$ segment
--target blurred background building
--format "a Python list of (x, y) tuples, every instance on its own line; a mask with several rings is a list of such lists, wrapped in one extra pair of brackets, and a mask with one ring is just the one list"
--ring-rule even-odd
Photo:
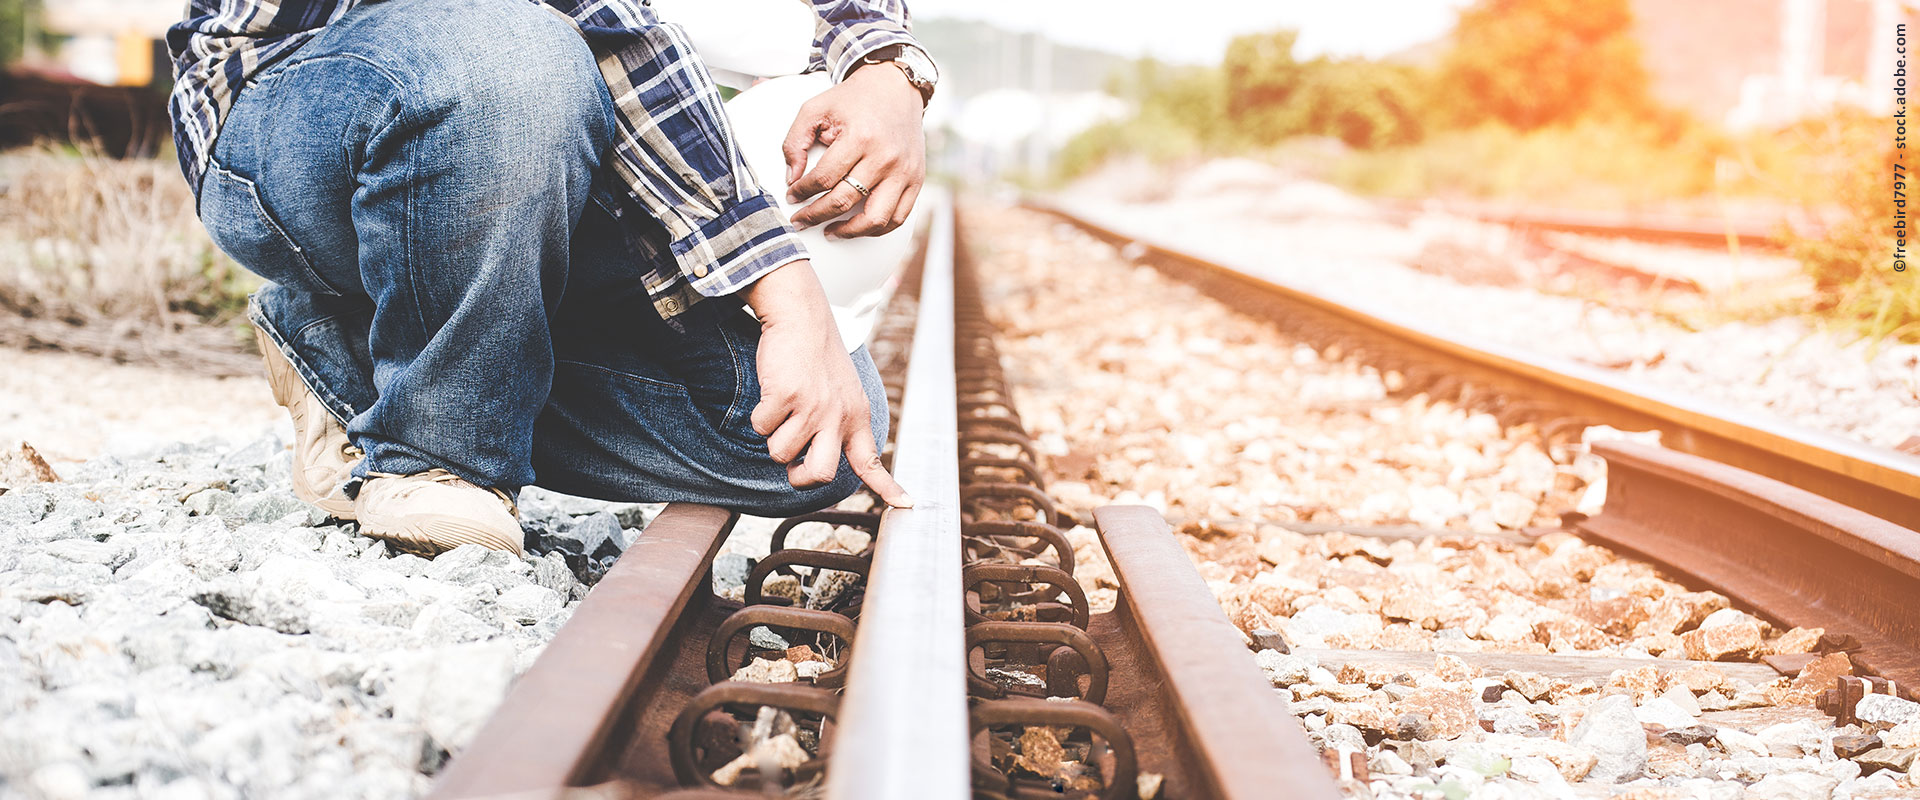
[(1910, 5), (1899, 0), (1688, 0), (1636, 0), (1633, 5), (1637, 31), (1658, 98), (1734, 128), (1778, 125), (1847, 104), (1879, 112), (1891, 110), (1895, 27), (1907, 18)]

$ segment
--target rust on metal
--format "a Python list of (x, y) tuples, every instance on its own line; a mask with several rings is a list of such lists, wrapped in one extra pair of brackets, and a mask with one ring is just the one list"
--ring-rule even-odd
[[(1111, 677), (1109, 667), (1100, 648), (1086, 632), (1070, 624), (1035, 622), (1006, 622), (987, 620), (972, 624), (966, 630), (966, 646), (969, 651), (982, 648), (988, 644), (1022, 643), (1061, 646), (1077, 654), (1089, 680), (1087, 685), (1075, 693), (1079, 699), (1096, 704), (1104, 702)], [(971, 664), (968, 679), (970, 689), (976, 697), (997, 698), (1005, 697), (1011, 690), (993, 682), (986, 674), (971, 671)], [(1038, 664), (1026, 664), (1029, 668), (1042, 666)]]
[(1173, 710), (1164, 724), (1177, 729), (1170, 737), (1189, 748), (1185, 791), (1168, 796), (1239, 798), (1338, 798), (1341, 794), (1297, 721), (1249, 657), (1225, 658), (1226, 653), (1245, 654), (1238, 631), (1229, 621), (1164, 520), (1153, 509), (1141, 506), (1108, 506), (1093, 512), (1100, 539), (1121, 586), (1123, 603), (1112, 615), (1135, 632), (1145, 651), (1141, 655), (1163, 682), (1157, 687)]
[(526, 798), (560, 797), (569, 786), (581, 785), (602, 764), (604, 746), (644, 675), (657, 660), (672, 658), (669, 635), (697, 591), (709, 596), (704, 583), (711, 560), (737, 519), (730, 511), (706, 506), (673, 503), (660, 514), (592, 590), (530, 668), (519, 680), (472, 743), (449, 764), (430, 796), (448, 798), (517, 794)]
[(832, 720), (839, 706), (839, 696), (832, 691), (795, 683), (750, 683), (729, 681), (715, 684), (693, 697), (676, 717), (669, 738), (672, 743), (671, 756), (674, 773), (683, 785), (711, 788), (718, 787), (707, 770), (701, 767), (692, 730), (711, 712), (731, 706), (775, 708), (795, 714), (808, 714)]
[(854, 641), (855, 629), (854, 622), (844, 615), (829, 611), (763, 604), (747, 606), (730, 615), (709, 639), (707, 649), (707, 676), (715, 683), (727, 680), (742, 666), (749, 653), (743, 651), (738, 658), (731, 657), (732, 644), (742, 634), (758, 626), (776, 627), (831, 636), (839, 640), (842, 651), (836, 667), (811, 679), (813, 684), (824, 686), (838, 686), (843, 676), (846, 653)]
[(1822, 628), (1851, 635), (1858, 645), (1849, 655), (1860, 667), (1912, 686), (1920, 681), (1920, 615), (1913, 613), (1914, 598), (1920, 598), (1920, 533), (1773, 479), (1692, 455), (1641, 444), (1602, 441), (1592, 450), (1607, 460), (1607, 495), (1603, 513), (1575, 524), (1580, 534), (1655, 562), (1715, 590), (1785, 625)]
[[(1113, 715), (1096, 704), (1083, 701), (1052, 701), (1029, 698), (1011, 698), (981, 702), (975, 706), (971, 716), (971, 727), (976, 734), (997, 727), (1024, 726), (1054, 726), (1086, 729), (1104, 741), (1111, 755), (1110, 763), (1103, 767), (1103, 789), (1099, 797), (1108, 800), (1137, 796), (1138, 761), (1131, 738)], [(1042, 790), (1047, 794), (1059, 795), (1059, 790)]]
[(1898, 695), (1900, 691), (1896, 682), (1876, 677), (1839, 676), (1835, 688), (1823, 691), (1816, 700), (1816, 707), (1835, 718), (1835, 724), (1842, 727), (1858, 723), (1856, 714), (1858, 702), (1868, 694)]
[[(1067, 622), (1085, 631), (1092, 611), (1083, 587), (1067, 572), (1047, 565), (976, 562), (968, 565), (963, 571), (963, 588), (980, 593), (981, 610), (969, 609), (969, 624), (987, 619), (984, 613), (991, 606), (1014, 605), (1048, 610), (1056, 608), (1063, 610)], [(1010, 587), (1039, 586), (1043, 588), (1009, 592)], [(1068, 598), (1064, 604), (1057, 599), (1063, 594)], [(982, 591), (983, 585), (992, 591)]]

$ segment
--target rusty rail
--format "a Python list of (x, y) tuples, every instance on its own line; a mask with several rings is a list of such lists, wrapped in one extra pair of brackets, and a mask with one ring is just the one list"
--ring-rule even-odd
[(467, 749), (443, 773), (433, 793), (441, 797), (473, 797), (491, 795), (557, 796), (564, 787), (590, 782), (607, 767), (604, 745), (613, 737), (623, 709), (643, 688), (647, 665), (672, 660), (667, 644), (685, 637), (684, 623), (697, 619), (711, 593), (698, 591), (708, 565), (737, 518), (728, 511), (702, 506), (675, 503), (662, 512), (594, 588)]
[(1171, 738), (1189, 748), (1189, 752), (1158, 751), (1142, 755), (1143, 767), (1179, 774), (1181, 796), (1253, 798), (1273, 795), (1277, 787), (1288, 787), (1287, 797), (1338, 796), (1338, 789), (1296, 719), (1249, 660), (1221, 657), (1239, 646), (1241, 634), (1225, 616), (1196, 571), (1178, 568), (1188, 558), (1165, 521), (1152, 508), (1117, 505), (1097, 510), (1094, 517), (1106, 553), (1123, 590), (1123, 603), (1096, 629), (1129, 640), (1134, 657), (1149, 661), (1166, 682), (1137, 702), (1154, 709), (1157, 723), (1179, 727), (1180, 735)]
[(1577, 523), (1576, 530), (1583, 535), (1667, 567), (1787, 625), (1821, 628), (1853, 637), (1859, 645), (1851, 657), (1861, 667), (1897, 681), (1911, 695), (1920, 682), (1920, 616), (1913, 611), (1920, 594), (1920, 533), (1778, 481), (1706, 459), (1651, 446), (1605, 441), (1593, 447), (1608, 462), (1607, 497), (1603, 513)]
[(1236, 309), (1267, 320), (1290, 335), (1318, 346), (1334, 345), (1380, 368), (1404, 374), (1409, 389), (1484, 407), (1508, 424), (1525, 419), (1540, 421), (1547, 434), (1571, 438), (1587, 425), (1604, 424), (1627, 430), (1660, 430), (1665, 446), (1771, 477), (1908, 528), (1920, 529), (1920, 458), (1743, 413), (1712, 409), (1695, 398), (1638, 383), (1594, 366), (1440, 334), (1404, 319), (1331, 301), (1307, 291), (1138, 239), (1057, 208), (1035, 206), (1110, 243), (1142, 248), (1141, 260)]
[(1512, 227), (1519, 230), (1536, 230), (1621, 238), (1654, 243), (1723, 249), (1733, 242), (1745, 247), (1780, 250), (1788, 246), (1788, 234), (1813, 235), (1819, 232), (1808, 220), (1792, 220), (1785, 217), (1773, 220), (1751, 216), (1713, 218), (1667, 214), (1593, 212), (1570, 209), (1544, 210), (1506, 205), (1456, 202), (1448, 203), (1390, 202), (1382, 204), (1392, 217), (1406, 219), (1430, 210)]

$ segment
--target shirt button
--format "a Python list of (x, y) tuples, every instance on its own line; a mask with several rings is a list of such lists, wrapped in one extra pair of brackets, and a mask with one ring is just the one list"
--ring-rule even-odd
[(698, 277), (704, 277), (708, 274), (708, 270), (706, 266), (702, 265), (694, 267), (694, 274)]
[(675, 298), (666, 298), (661, 303), (662, 309), (668, 314), (677, 314), (680, 310), (680, 302)]

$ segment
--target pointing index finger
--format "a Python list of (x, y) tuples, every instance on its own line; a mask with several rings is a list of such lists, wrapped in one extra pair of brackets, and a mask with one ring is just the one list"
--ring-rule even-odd
[(888, 506), (900, 508), (912, 508), (915, 502), (884, 468), (874, 444), (870, 426), (864, 424), (847, 440), (845, 453), (851, 466), (863, 483), (874, 490)]

